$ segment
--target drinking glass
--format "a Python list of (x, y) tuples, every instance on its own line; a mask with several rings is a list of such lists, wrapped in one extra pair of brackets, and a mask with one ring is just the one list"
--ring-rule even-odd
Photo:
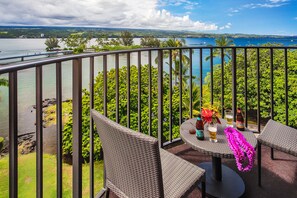
[(227, 121), (227, 122), (226, 126), (228, 127), (230, 127), (228, 126), (233, 127), (233, 114), (232, 110), (225, 110), (225, 117)]
[(208, 131), (210, 136), (209, 141), (213, 142), (217, 142), (217, 124), (215, 123), (209, 123), (207, 127)]

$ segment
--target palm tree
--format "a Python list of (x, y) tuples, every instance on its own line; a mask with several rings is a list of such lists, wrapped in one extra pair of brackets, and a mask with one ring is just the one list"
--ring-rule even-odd
[[(234, 41), (224, 36), (220, 37), (216, 39), (215, 40), (215, 45), (219, 47), (235, 46), (234, 45)], [(213, 52), (213, 57), (220, 57), (221, 55), (221, 50), (219, 49), (215, 49)], [(229, 59), (231, 59), (230, 54), (231, 54), (231, 50), (230, 49), (226, 49), (224, 55), (225, 56)], [(210, 56), (207, 56), (205, 59), (207, 62), (210, 58)]]
[(190, 98), (187, 97), (187, 98), (183, 100), (183, 105), (184, 111), (186, 115), (186, 118), (190, 118), (190, 109), (192, 109), (193, 117), (197, 117), (200, 112), (200, 90), (198, 85), (194, 83), (192, 83), (192, 107), (190, 107)]
[[(186, 76), (186, 74), (189, 68), (190, 62), (190, 60), (188, 56), (184, 54), (180, 57), (179, 50), (178, 49), (172, 50), (172, 54), (170, 55), (168, 50), (164, 52), (164, 57), (167, 58), (170, 56), (173, 57), (172, 58), (173, 66), (172, 70), (173, 68), (174, 81), (175, 85), (177, 85), (177, 81), (179, 81), (179, 72), (180, 60), (181, 60), (183, 65), (182, 74), (184, 76), (183, 80), (183, 84), (187, 84), (187, 79), (189, 79), (189, 76)], [(186, 43), (185, 39), (178, 39), (174, 37), (164, 41), (161, 43), (161, 47), (181, 47), (186, 46)], [(157, 64), (158, 59), (156, 57), (155, 61)], [(167, 62), (165, 63), (169, 65), (169, 63)]]
[(45, 42), (46, 47), (47, 46), (46, 50), (49, 51), (53, 50), (53, 49), (61, 47), (59, 45), (59, 39), (55, 38), (47, 38)]

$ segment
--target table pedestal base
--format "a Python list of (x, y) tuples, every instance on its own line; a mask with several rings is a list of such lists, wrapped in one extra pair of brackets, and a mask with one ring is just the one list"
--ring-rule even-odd
[(245, 190), (245, 186), (244, 182), (240, 176), (234, 171), (228, 167), (223, 165), (220, 166), (222, 167), (221, 174), (222, 172), (222, 177), (221, 181), (215, 180), (212, 175), (212, 162), (204, 162), (197, 165), (202, 168), (206, 171), (206, 194), (210, 197), (231, 198), (236, 198), (240, 197), (244, 194)]

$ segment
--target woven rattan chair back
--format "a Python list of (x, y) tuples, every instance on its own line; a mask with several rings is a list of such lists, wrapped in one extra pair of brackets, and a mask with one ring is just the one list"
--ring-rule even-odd
[(106, 171), (106, 187), (115, 193), (118, 197), (133, 197), (137, 198), (144, 197), (164, 197), (161, 161), (159, 148), (157, 139), (140, 133), (135, 132), (112, 121), (92, 109), (91, 114), (96, 125), (98, 133), (100, 137), (104, 154), (104, 160)]

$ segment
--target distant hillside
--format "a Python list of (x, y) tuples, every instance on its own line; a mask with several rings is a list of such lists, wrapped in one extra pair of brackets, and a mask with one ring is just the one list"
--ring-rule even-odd
[(139, 29), (132, 29), (114, 28), (80, 27), (67, 27), (45, 26), (0, 26), (0, 38), (44, 38), (53, 37), (64, 38), (68, 36), (72, 33), (81, 32), (85, 37), (90, 36), (94, 38), (101, 37), (103, 34), (111, 38), (119, 37), (121, 31), (128, 31), (132, 33), (136, 37), (141, 37), (151, 35), (160, 38), (170, 37), (189, 38), (194, 37), (192, 38), (202, 37), (215, 38), (225, 36), (232, 38), (259, 38), (263, 37), (278, 38), (282, 38), (286, 37), (297, 38), (297, 36), (288, 36), (266, 35), (262, 35), (240, 34), (221, 34), (203, 33), (187, 31), (181, 31), (161, 30)]

